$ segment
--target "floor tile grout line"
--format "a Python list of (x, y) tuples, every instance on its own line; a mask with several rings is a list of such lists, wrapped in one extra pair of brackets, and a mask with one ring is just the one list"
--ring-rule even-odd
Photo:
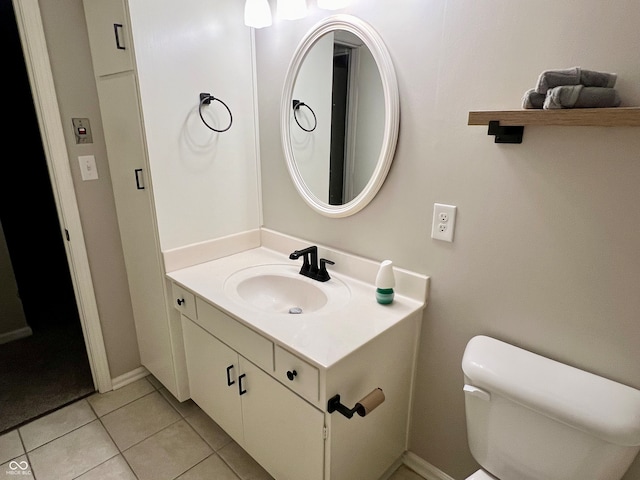
[(16, 433), (17, 431), (23, 450), (23, 454), (26, 458), (34, 480), (36, 480), (36, 477), (30, 457), (23, 440), (22, 435), (19, 428), (16, 428)]
[(120, 450), (113, 440), (113, 439), (104, 425), (101, 421), (99, 417), (96, 418), (86, 423), (79, 427), (75, 428), (64, 434), (42, 445), (37, 447), (29, 452), (24, 453), (27, 456), (34, 480), (37, 480), (29, 454), (37, 450), (42, 447), (62, 438), (88, 425), (93, 422), (98, 421), (109, 437), (112, 442), (118, 453), (115, 454), (99, 464), (98, 464), (83, 472), (77, 476), (72, 478), (75, 479), (87, 473), (92, 470), (98, 466), (103, 464), (117, 456), (123, 454)]
[[(100, 417), (107, 415), (116, 411), (144, 397), (156, 392), (160, 393), (158, 389), (150, 382), (147, 380), (153, 389), (152, 391), (145, 393), (140, 396), (133, 399), (99, 416), (92, 404), (89, 402), (96, 415)], [(106, 392), (105, 394), (98, 393), (93, 395), (104, 395), (111, 392)], [(117, 390), (110, 390), (113, 392), (117, 392)], [(91, 397), (87, 397), (87, 400)], [(124, 388), (126, 387), (121, 387)]]
[(119, 450), (118, 453), (117, 453), (100, 463), (94, 466), (74, 477), (70, 480), (75, 480), (97, 468), (107, 462), (120, 455), (120, 454)]
[[(225, 465), (227, 465), (232, 472), (237, 476), (239, 480), (245, 480), (235, 468), (221, 456), (219, 454), (219, 456)], [(242, 448), (239, 444), (237, 445), (241, 448)]]
[[(136, 479), (140, 479), (139, 478), (123, 453), (160, 432), (182, 421), (186, 424), (191, 431), (197, 435), (212, 452), (199, 462), (175, 477), (176, 479), (215, 454), (230, 470), (239, 480), (243, 480), (239, 472), (234, 469), (232, 465), (225, 460), (218, 452), (234, 441), (229, 435), (229, 440), (217, 450), (211, 445), (206, 440), (187, 419), (194, 416), (194, 413), (186, 414), (183, 415), (173, 403), (149, 380), (144, 377), (153, 388), (153, 391), (144, 394), (100, 416), (94, 407), (88, 400), (89, 396), (79, 400), (73, 403), (87, 402), (86, 403), (94, 417), (88, 421), (28, 451), (25, 444), (20, 427), (16, 428), (23, 451), (22, 455), (26, 456), (31, 467), (32, 467), (30, 454), (40, 448), (64, 437), (96, 421), (97, 420), (100, 424), (116, 449), (117, 453), (100, 463), (74, 477), (76, 479), (95, 469), (116, 457), (121, 456)], [(134, 402), (152, 394), (157, 391), (163, 400), (177, 413), (179, 418), (157, 431), (124, 450), (119, 447), (103, 422), (104, 417)], [(36, 476), (35, 471), (31, 468), (31, 472), (35, 480)], [(228, 432), (224, 432), (228, 437)]]
[[(189, 427), (203, 440), (205, 444), (209, 446), (214, 454), (218, 455), (221, 460), (232, 472), (240, 480), (244, 480), (240, 473), (234, 469), (232, 465), (224, 459), (225, 458), (217, 453), (231, 443), (236, 441), (224, 430), (216, 423), (225, 433), (229, 437), (229, 441), (227, 442), (217, 450), (212, 446), (206, 440), (195, 428), (195, 427), (186, 419), (194, 414), (182, 416), (181, 412), (163, 395), (163, 397), (177, 412), (182, 418)], [(208, 416), (197, 404), (195, 404), (204, 414)], [(239, 448), (243, 448), (239, 443), (238, 445)], [(167, 393), (171, 395), (171, 393), (167, 389)], [(177, 476), (184, 474), (186, 472), (184, 472)], [(211, 420), (215, 422), (212, 418)]]
[[(26, 453), (30, 453), (43, 447), (83, 427), (89, 424), (98, 419), (97, 415), (96, 417), (81, 425), (77, 426), (66, 432), (52, 439), (47, 441), (28, 451), (26, 447), (23, 440), (23, 447)], [(86, 399), (81, 399), (77, 401), (79, 402), (86, 401)], [(28, 425), (28, 424), (19, 427), (22, 428)], [(20, 431), (18, 431), (21, 436), (22, 441), (22, 435)], [(46, 418), (45, 416), (40, 418)], [(53, 414), (54, 412), (50, 412)], [(93, 412), (95, 416), (95, 412)], [(36, 421), (41, 419), (37, 419)]]
[[(119, 451), (123, 453), (129, 450), (145, 441), (159, 433), (176, 424), (180, 422), (180, 421), (184, 421), (184, 418), (180, 418), (174, 421), (173, 421), (155, 432), (140, 440), (126, 448), (127, 449), (122, 450), (116, 445)], [(185, 423), (187, 423), (186, 420)]]
[[(212, 450), (212, 454), (218, 456), (225, 465), (237, 476), (239, 480), (243, 480), (227, 461), (218, 453), (221, 450), (232, 442), (234, 441), (228, 433), (218, 425), (223, 432), (229, 437), (229, 441), (227, 442), (217, 450), (211, 445), (207, 441), (187, 419), (188, 417), (193, 415), (189, 415), (182, 418), (185, 422), (204, 443)], [(212, 455), (210, 455), (206, 458), (208, 458)], [(204, 411), (202, 412), (206, 415)]]
[[(87, 402), (117, 451), (117, 454), (113, 456), (101, 463), (82, 473), (80, 476), (85, 474), (103, 464), (118, 456), (121, 456), (123, 460), (128, 467), (135, 479), (139, 480), (138, 476), (124, 454), (124, 452), (118, 445), (106, 426), (102, 420), (103, 417), (133, 403), (138, 400), (159, 391), (158, 390), (155, 385), (147, 379), (147, 375), (142, 379), (144, 379), (150, 384), (153, 390), (133, 399), (102, 415), (99, 415), (93, 405), (87, 400)], [(110, 391), (114, 392), (117, 390), (112, 390)]]
[[(194, 415), (192, 414), (183, 416), (182, 413), (158, 390), (158, 392), (167, 403), (177, 412), (180, 417), (180, 419), (150, 436), (152, 436), (167, 428), (181, 420), (183, 420), (186, 425), (211, 449), (212, 453), (190, 468), (176, 476), (173, 480), (177, 478), (193, 468), (197, 465), (213, 455), (217, 455), (220, 459), (231, 471), (239, 480), (243, 480), (239, 474), (223, 457), (218, 454), (218, 451), (230, 444), (233, 440), (225, 430), (225, 434), (231, 439), (217, 450), (211, 445), (205, 439), (187, 419), (189, 417)], [(131, 446), (127, 450), (140, 443), (150, 437), (147, 437), (136, 444)], [(171, 395), (171, 393), (167, 389), (167, 393)], [(195, 405), (202, 411), (196, 403)], [(220, 427), (223, 431), (222, 427)], [(123, 456), (124, 458), (124, 451)]]
[[(178, 414), (179, 418), (156, 432), (148, 436), (123, 450), (120, 449), (102, 421), (103, 417), (155, 392), (151, 392), (150, 392), (99, 417), (98, 418), (121, 454), (133, 472), (133, 469), (125, 457), (124, 453), (132, 448), (164, 430), (183, 420), (186, 425), (211, 449), (212, 453), (205, 458), (200, 463), (208, 458), (212, 455), (217, 455), (221, 460), (232, 472), (240, 480), (244, 480), (238, 471), (228, 462), (218, 452), (234, 441), (230, 435), (220, 427), (230, 439), (217, 450), (211, 445), (206, 440), (186, 418), (194, 416), (191, 414), (183, 415), (178, 409), (162, 392), (160, 388), (157, 388), (145, 375), (144, 379), (148, 381), (164, 401)], [(194, 466), (184, 472), (180, 473), (176, 478), (190, 470)], [(173, 394), (166, 389), (169, 396)], [(206, 415), (196, 403), (195, 405)], [(243, 447), (238, 444), (239, 449)]]
[(127, 459), (124, 454), (124, 453), (117, 444), (109, 431), (102, 421), (102, 417), (98, 417), (98, 419), (103, 428), (112, 442), (118, 452), (118, 455), (122, 456), (123, 459), (136, 479), (140, 478), (139, 477), (135, 472)]
[(205, 461), (213, 456), (217, 456), (224, 464), (228, 466), (232, 473), (236, 476), (238, 480), (244, 480), (236, 474), (236, 473), (224, 460), (216, 451), (212, 449), (212, 453), (185, 471), (181, 473), (172, 479), (170, 480), (177, 480), (180, 476), (185, 474), (193, 469)]
[[(190, 415), (183, 418), (193, 431), (216, 453), (220, 450), (225, 447), (229, 444), (234, 441), (230, 435), (216, 423), (217, 426), (229, 437), (229, 441), (224, 444), (217, 450), (211, 445), (207, 441), (188, 420), (188, 418), (194, 415)], [(203, 411), (204, 414), (209, 418), (207, 414)]]

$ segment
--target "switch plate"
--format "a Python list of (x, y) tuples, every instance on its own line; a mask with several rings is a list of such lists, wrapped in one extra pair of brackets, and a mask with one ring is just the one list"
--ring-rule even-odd
[(445, 241), (449, 242), (453, 242), (453, 237), (455, 226), (456, 211), (458, 207), (450, 205), (435, 203), (433, 213), (432, 229), (431, 238), (433, 239)]
[(86, 155), (84, 156), (80, 156), (78, 157), (82, 179), (85, 181), (90, 180), (98, 180), (98, 173), (96, 165), (95, 158), (93, 155)]
[(76, 141), (76, 144), (89, 144), (93, 143), (90, 123), (88, 118), (72, 118), (72, 122), (74, 129), (74, 133)]

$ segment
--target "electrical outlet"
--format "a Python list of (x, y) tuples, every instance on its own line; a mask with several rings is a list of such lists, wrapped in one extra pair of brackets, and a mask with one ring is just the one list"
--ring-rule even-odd
[(433, 239), (445, 241), (449, 242), (453, 242), (453, 237), (455, 225), (455, 220), (457, 207), (455, 206), (436, 203), (434, 205), (432, 229), (431, 238)]

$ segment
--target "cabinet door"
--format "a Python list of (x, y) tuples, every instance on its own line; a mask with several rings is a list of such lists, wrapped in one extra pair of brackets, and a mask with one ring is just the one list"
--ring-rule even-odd
[(146, 152), (143, 139), (136, 84), (133, 71), (118, 75), (99, 78), (97, 84), (112, 185), (125, 262), (138, 341), (142, 364), (175, 394), (176, 388), (168, 315), (166, 308), (164, 276), (160, 258), (152, 196), (145, 166)]
[(241, 400), (239, 385), (239, 367), (237, 353), (222, 343), (186, 317), (182, 316), (183, 333), (191, 398), (238, 443), (243, 444)]
[(131, 52), (129, 31), (125, 6), (123, 0), (83, 0), (95, 76), (101, 76), (126, 71), (133, 69), (133, 57)]
[(322, 480), (324, 460), (324, 414), (302, 399), (244, 358), (240, 357), (241, 371), (247, 375), (243, 380), (243, 386), (247, 393), (242, 396), (242, 410), (244, 421), (245, 450), (277, 480)]

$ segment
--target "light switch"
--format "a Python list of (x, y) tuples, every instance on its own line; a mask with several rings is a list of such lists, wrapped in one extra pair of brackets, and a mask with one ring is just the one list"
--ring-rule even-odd
[(80, 156), (78, 157), (82, 179), (85, 181), (90, 180), (98, 180), (98, 173), (96, 165), (95, 158), (93, 155), (86, 155), (84, 156)]

